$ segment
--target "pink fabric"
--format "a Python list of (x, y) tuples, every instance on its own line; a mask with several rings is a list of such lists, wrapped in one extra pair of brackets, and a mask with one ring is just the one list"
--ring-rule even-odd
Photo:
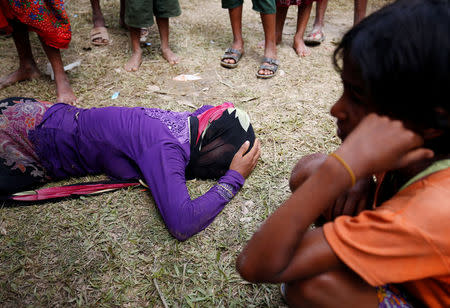
[(197, 116), (199, 123), (198, 133), (196, 143), (197, 143), (200, 137), (203, 132), (207, 127), (209, 123), (220, 118), (225, 110), (229, 108), (234, 108), (233, 104), (229, 102), (225, 102), (225, 103), (207, 110), (201, 114)]
[(20, 201), (34, 201), (50, 199), (55, 198), (60, 198), (67, 197), (73, 195), (82, 195), (98, 193), (102, 192), (132, 186), (136, 186), (141, 184), (138, 183), (118, 183), (114, 184), (86, 184), (66, 186), (53, 187), (36, 190), (34, 191), (35, 193), (17, 196), (12, 197), (13, 200)]

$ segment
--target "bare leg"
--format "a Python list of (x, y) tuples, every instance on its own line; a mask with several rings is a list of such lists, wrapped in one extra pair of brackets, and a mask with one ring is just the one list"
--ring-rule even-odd
[(126, 28), (125, 21), (124, 22), (125, 14), (125, 0), (120, 0), (120, 16), (119, 23), (120, 27), (125, 28)]
[(307, 280), (299, 281), (295, 281), (287, 284), (286, 289), (286, 298), (290, 307), (369, 307), (378, 308), (378, 301), (375, 288), (369, 285), (354, 273), (349, 270), (340, 270), (342, 271), (331, 272), (320, 275)]
[[(242, 11), (243, 7), (242, 5), (240, 6), (235, 8), (229, 9), (229, 13), (230, 21), (232, 29), (233, 37), (233, 42), (231, 48), (240, 51), (243, 55), (244, 51), (244, 42), (242, 36)], [(234, 64), (236, 60), (232, 59), (224, 59), (223, 62)]]
[(322, 0), (317, 2), (316, 3), (316, 14), (314, 23), (312, 33), (321, 32), (323, 32), (322, 31), (324, 24), (324, 19), (325, 13), (327, 6), (328, 0)]
[(307, 25), (312, 7), (312, 3), (305, 5), (303, 1), (298, 7), (298, 11), (297, 28), (296, 33), (294, 37), (293, 47), (296, 52), (298, 56), (304, 57), (305, 56), (310, 55), (310, 50), (306, 46), (304, 42), (303, 38)]
[(289, 7), (281, 6), (277, 6), (276, 17), (276, 43), (277, 45), (281, 43), (282, 41), (282, 34), (285, 22), (285, 21)]
[(33, 57), (33, 56), (29, 39), (29, 34), (26, 26), (21, 23), (15, 22), (13, 25), (13, 32), (12, 34), (19, 58), (19, 66), (18, 70), (6, 76), (0, 77), (0, 89), (4, 88), (17, 82), (27, 80), (38, 78), (40, 76), (40, 72)]
[[(265, 41), (265, 46), (264, 57), (268, 58), (277, 59), (276, 38), (275, 32), (276, 30), (276, 14), (265, 14), (261, 13), (261, 18), (264, 31)], [(257, 72), (262, 75), (272, 75), (275, 73), (266, 69), (261, 69)], [(267, 62), (262, 64), (268, 64)]]
[(176, 54), (174, 54), (169, 45), (169, 18), (162, 18), (156, 17), (156, 20), (160, 34), (161, 46), (162, 53), (164, 58), (172, 65), (179, 63), (179, 59)]
[(131, 42), (132, 54), (130, 58), (126, 64), (125, 63), (124, 68), (126, 71), (133, 72), (138, 70), (142, 62), (142, 50), (140, 46), (140, 35), (141, 31), (140, 28), (137, 28), (129, 27), (130, 33)]
[(358, 23), (365, 17), (366, 13), (367, 4), (367, 0), (354, 0), (354, 25), (356, 25)]
[(76, 103), (76, 97), (72, 89), (69, 81), (64, 71), (64, 68), (61, 57), (60, 50), (56, 48), (48, 46), (41, 40), (42, 46), (51, 64), (54, 73), (56, 86), (57, 98), (57, 102), (61, 102), (73, 105)]
[(90, 0), (92, 9), (92, 13), (93, 25), (95, 27), (103, 27), (105, 26), (105, 22), (104, 17), (101, 10), (100, 4), (100, 0)]

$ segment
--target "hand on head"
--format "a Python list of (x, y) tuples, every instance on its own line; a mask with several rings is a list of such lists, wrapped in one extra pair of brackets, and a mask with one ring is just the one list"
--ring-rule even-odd
[(419, 161), (426, 159), (432, 158), (434, 155), (433, 151), (422, 147), (424, 141), (422, 137), (410, 130), (404, 127), (403, 123), (398, 120), (393, 120), (387, 117), (371, 113), (365, 117), (346, 139), (336, 152), (341, 157), (344, 159), (353, 171), (357, 179), (380, 172), (402, 168)]
[(250, 145), (249, 141), (244, 142), (242, 146), (234, 156), (232, 161), (230, 165), (230, 170), (234, 170), (240, 173), (244, 178), (248, 177), (256, 166), (259, 157), (261, 152), (259, 139), (256, 139), (252, 148), (248, 153), (246, 153)]

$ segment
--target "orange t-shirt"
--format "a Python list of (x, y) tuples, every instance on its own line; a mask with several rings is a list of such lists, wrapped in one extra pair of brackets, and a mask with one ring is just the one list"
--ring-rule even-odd
[(324, 225), (324, 234), (329, 244), (340, 260), (348, 266), (372, 286), (379, 286), (388, 283), (400, 283), (408, 293), (429, 307), (450, 307), (450, 167), (432, 174), (412, 184), (373, 210), (362, 211), (357, 217), (341, 216)]

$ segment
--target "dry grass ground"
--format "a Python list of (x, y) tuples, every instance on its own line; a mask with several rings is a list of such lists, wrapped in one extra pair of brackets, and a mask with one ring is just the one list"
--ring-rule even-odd
[[(246, 53), (237, 69), (229, 70), (220, 67), (219, 58), (232, 40), (227, 11), (220, 8), (220, 1), (194, 0), (181, 0), (182, 16), (171, 20), (171, 46), (182, 59), (178, 66), (170, 67), (159, 53), (159, 37), (155, 25), (151, 29), (149, 39), (153, 45), (146, 49), (141, 70), (137, 73), (127, 73), (121, 68), (130, 55), (127, 32), (118, 26), (119, 0), (101, 1), (113, 44), (106, 47), (90, 47), (88, 36), (91, 26), (91, 12), (88, 0), (66, 0), (73, 30), (73, 38), (69, 49), (62, 54), (65, 64), (82, 59), (82, 65), (70, 72), (69, 77), (82, 107), (119, 106), (138, 106), (166, 108), (178, 111), (191, 110), (204, 104), (217, 104), (228, 100), (249, 112), (263, 148), (261, 160), (242, 190), (207, 229), (184, 243), (179, 243), (167, 232), (149, 193), (136, 189), (122, 190), (93, 197), (15, 207), (0, 206), (0, 306), (10, 307), (25, 306), (140, 306), (163, 307), (163, 300), (172, 307), (271, 307), (283, 305), (277, 285), (250, 285), (239, 277), (234, 267), (235, 259), (244, 244), (265, 218), (289, 196), (288, 179), (290, 171), (297, 159), (307, 153), (332, 151), (338, 143), (333, 122), (327, 111), (341, 93), (340, 81), (331, 64), (332, 40), (337, 40), (352, 25), (353, 1), (331, 0), (326, 14), (325, 43), (312, 49), (311, 57), (298, 58), (291, 47), (296, 21), (296, 7), (291, 7), (278, 53), (281, 64), (278, 76), (270, 80), (258, 80), (255, 76), (263, 51), (256, 46), (263, 36), (259, 15), (251, 10), (251, 1), (245, 2), (243, 31), (246, 44)], [(28, 96), (50, 101), (55, 99), (54, 84), (47, 76), (33, 81), (23, 82), (0, 91), (0, 96)], [(0, 38), (0, 74), (4, 75), (17, 67), (17, 54), (11, 39)], [(33, 49), (40, 68), (45, 71), (47, 60), (34, 33), (32, 39)], [(187, 184), (193, 197), (208, 190), (212, 182), (192, 181)], [(172, 77), (182, 74), (199, 74), (201, 81), (175, 82)], [(375, 0), (369, 2), (369, 12), (385, 4), (386, 0)], [(116, 100), (110, 99), (114, 92), (121, 92)]]

